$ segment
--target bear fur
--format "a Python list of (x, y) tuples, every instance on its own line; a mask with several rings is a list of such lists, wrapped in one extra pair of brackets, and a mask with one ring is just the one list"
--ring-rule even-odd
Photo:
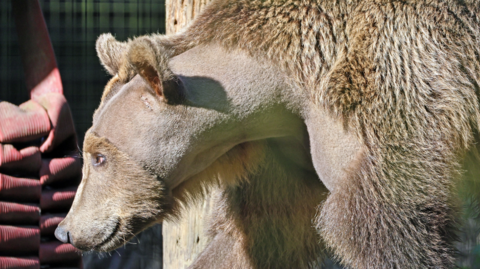
[[(324, 201), (319, 199), (317, 214), (312, 223), (325, 244), (344, 265), (353, 268), (453, 268), (455, 231), (458, 214), (458, 203), (453, 195), (456, 183), (461, 176), (462, 162), (474, 143), (480, 122), (478, 95), (480, 79), (480, 17), (480, 1), (398, 1), (376, 0), (357, 1), (337, 0), (328, 1), (298, 0), (218, 0), (213, 2), (182, 32), (172, 36), (155, 35), (140, 37), (120, 45), (109, 35), (102, 36), (96, 44), (102, 62), (118, 82), (127, 83), (139, 73), (158, 92), (165, 94), (175, 77), (168, 67), (170, 59), (196, 47), (217, 44), (229, 52), (242, 51), (254, 58), (276, 67), (286, 76), (294, 89), (304, 94), (312, 107), (325, 110), (359, 141), (363, 149), (357, 163), (348, 170), (343, 181), (331, 183), (319, 176), (330, 192)], [(193, 268), (208, 268), (209, 257), (222, 257), (211, 246), (227, 246), (252, 238), (240, 233), (236, 243), (223, 239), (229, 227), (221, 222), (234, 216), (230, 223), (247, 223), (235, 203), (270, 195), (263, 189), (255, 193), (257, 181), (251, 171), (246, 171), (250, 182), (236, 181), (226, 185), (212, 229), (214, 238)], [(257, 244), (245, 246), (248, 257), (234, 259), (239, 263), (215, 267), (292, 268), (312, 266), (316, 260), (286, 264), (262, 263)], [(311, 158), (318, 174), (319, 157), (315, 148), (318, 140), (311, 122), (316, 118), (300, 113), (304, 118), (310, 138)], [(142, 72), (160, 73), (161, 86)], [(173, 103), (182, 102), (181, 94), (173, 95)], [(279, 253), (267, 259), (277, 259), (283, 254)], [(227, 173), (218, 180), (231, 177)], [(320, 252), (312, 248), (315, 257)], [(144, 66), (153, 66), (154, 70), (150, 70)], [(118, 60), (110, 63), (112, 56)], [(252, 191), (252, 197), (244, 198)], [(297, 253), (309, 257), (308, 253)], [(104, 97), (112, 94), (106, 91)]]
[(341, 190), (331, 194), (323, 205), (316, 221), (316, 225), (327, 244), (346, 265), (356, 268), (413, 268), (453, 268), (452, 232), (457, 209), (451, 195), (455, 180), (459, 175), (460, 162), (474, 140), (473, 133), (479, 126), (478, 86), (479, 82), (479, 20), (480, 2), (474, 1), (275, 1), (215, 1), (182, 33), (171, 36), (154, 35), (149, 37), (152, 42), (168, 51), (169, 58), (201, 44), (218, 42), (228, 49), (243, 49), (255, 57), (265, 57), (288, 72), (311, 96), (311, 101), (340, 117), (347, 128), (359, 136), (368, 149), (360, 169)]

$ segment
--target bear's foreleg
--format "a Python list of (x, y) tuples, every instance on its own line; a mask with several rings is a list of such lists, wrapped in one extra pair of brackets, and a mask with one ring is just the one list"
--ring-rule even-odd
[(384, 187), (372, 184), (363, 178), (353, 179), (351, 183), (340, 186), (329, 196), (318, 215), (317, 226), (323, 239), (341, 262), (350, 268), (372, 269), (383, 268), (387, 269), (402, 268), (454, 268), (454, 252), (453, 242), (455, 238), (455, 210), (451, 201), (433, 196), (429, 200), (420, 201), (415, 195), (403, 196), (401, 202), (385, 198)]
[(234, 186), (226, 187), (217, 203), (217, 207), (211, 219), (211, 227), (212, 241), (190, 268), (273, 268), (277, 269), (286, 268), (318, 268), (324, 248), (312, 222), (315, 216), (317, 206), (325, 199), (328, 192), (318, 178), (312, 167), (308, 169), (292, 161), (292, 156), (300, 156), (291, 151), (302, 151), (306, 149), (295, 142), (287, 142), (283, 139), (267, 139), (265, 158), (256, 171), (249, 176), (248, 180)]

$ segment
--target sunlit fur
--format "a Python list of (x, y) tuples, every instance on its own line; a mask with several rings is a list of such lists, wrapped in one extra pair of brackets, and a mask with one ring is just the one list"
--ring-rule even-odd
[[(94, 133), (87, 133), (84, 145), (84, 157), (83, 180), (77, 191), (78, 195), (70, 211), (71, 217), (64, 224), (70, 227), (72, 243), (84, 250), (110, 251), (120, 244), (124, 244), (136, 233), (157, 221), (158, 216), (170, 209), (171, 202), (163, 183), (155, 178), (157, 177), (150, 173), (111, 143), (107, 138), (99, 137)], [(106, 163), (101, 167), (93, 168), (90, 160), (93, 154), (102, 152), (106, 157)]]
[(266, 156), (260, 143), (251, 142), (238, 145), (225, 154), (206, 169), (192, 178), (186, 180), (172, 191), (173, 196), (175, 201), (173, 209), (167, 217), (175, 219), (180, 215), (182, 209), (202, 200), (208, 194), (211, 187), (217, 187), (234, 186), (242, 183), (249, 182), (249, 177), (256, 173), (261, 162)]
[[(480, 120), (478, 97), (480, 78), (480, 17), (480, 1), (362, 1), (218, 0), (211, 3), (201, 15), (182, 33), (170, 36), (156, 35), (141, 37), (163, 54), (156, 62), (166, 64), (164, 60), (203, 44), (218, 43), (230, 50), (242, 50), (257, 58), (265, 58), (273, 64), (281, 67), (310, 98), (310, 102), (317, 107), (327, 109), (331, 115), (341, 120), (347, 130), (355, 134), (365, 147), (364, 157), (349, 178), (336, 188), (320, 207), (314, 224), (327, 245), (344, 265), (354, 268), (452, 268), (454, 264), (453, 239), (457, 216), (457, 203), (452, 195), (455, 182), (459, 178), (462, 159), (474, 142), (473, 134), (478, 128)], [(122, 64), (115, 63), (106, 70), (118, 72), (121, 80), (128, 80), (135, 70), (126, 59)], [(123, 51), (124, 45), (119, 45), (113, 51)], [(166, 70), (167, 66), (158, 66), (158, 71)]]
[(213, 214), (210, 218), (210, 236), (212, 241), (190, 268), (319, 268), (325, 249), (312, 223), (318, 205), (325, 200), (328, 192), (318, 178), (312, 167), (308, 168), (308, 161), (302, 165), (292, 162), (292, 156), (308, 156), (308, 154), (297, 141), (286, 139), (270, 139), (260, 143), (254, 143), (264, 152), (263, 157), (258, 164), (258, 168), (247, 176), (248, 181), (227, 185), (214, 201), (216, 206)]
[[(236, 185), (249, 181), (248, 177), (255, 173), (265, 156), (262, 145), (254, 142), (236, 146), (202, 172), (189, 179), (172, 191), (143, 166), (121, 151), (106, 138), (98, 136), (94, 133), (88, 132), (84, 142), (85, 162), (83, 172), (85, 178), (79, 188), (78, 197), (72, 207), (72, 214), (65, 224), (78, 233), (72, 234), (73, 244), (89, 246), (81, 249), (88, 250), (109, 251), (125, 243), (140, 231), (165, 218), (176, 219), (183, 208), (204, 198), (209, 187), (216, 186)], [(99, 152), (106, 156), (105, 167), (93, 168), (89, 160), (95, 152)], [(92, 229), (91, 223), (100, 222)], [(89, 220), (87, 225), (83, 225), (84, 220)], [(92, 238), (84, 242), (85, 238)]]
[(480, 75), (479, 17), (479, 1), (235, 1), (227, 1), (214, 1), (198, 19), (182, 33), (172, 36), (152, 35), (151, 39), (168, 49), (171, 57), (197, 45), (212, 42), (220, 42), (226, 47), (243, 49), (255, 56), (265, 56), (288, 72), (311, 94), (313, 102), (342, 117), (346, 127), (356, 133), (367, 147), (368, 151), (359, 169), (339, 191), (332, 193), (320, 210), (316, 224), (327, 244), (344, 264), (356, 268), (452, 268), (454, 263), (452, 241), (457, 209), (451, 195), (454, 183), (459, 174), (459, 162), (473, 141), (472, 133), (479, 125), (478, 87)]

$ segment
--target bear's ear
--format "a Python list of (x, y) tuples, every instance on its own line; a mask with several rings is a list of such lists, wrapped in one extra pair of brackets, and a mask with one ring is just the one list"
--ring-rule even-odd
[(134, 69), (149, 85), (155, 92), (160, 99), (168, 103), (175, 103), (181, 100), (183, 86), (181, 82), (168, 67), (168, 57), (161, 46), (157, 46), (147, 37), (140, 37), (130, 42), (127, 54), (127, 59), (129, 63)]
[(102, 64), (106, 69), (112, 76), (116, 75), (119, 71), (121, 65), (124, 60), (123, 56), (126, 51), (128, 43), (124, 42), (119, 42), (109, 33), (103, 34), (99, 36), (96, 42), (96, 48), (97, 54)]

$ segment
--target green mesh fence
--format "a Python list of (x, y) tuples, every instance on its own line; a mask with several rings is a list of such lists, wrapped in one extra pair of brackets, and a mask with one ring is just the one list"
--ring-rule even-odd
[[(75, 0), (71, 1), (61, 0), (40, 0), (55, 52), (63, 83), (65, 95), (70, 104), (79, 137), (80, 146), (85, 132), (90, 127), (94, 109), (98, 106), (103, 88), (110, 77), (102, 68), (96, 55), (95, 48), (96, 38), (102, 33), (110, 32), (119, 40), (125, 40), (130, 37), (153, 33), (165, 33), (165, 1), (151, 0)], [(10, 1), (0, 1), (0, 100), (5, 100), (18, 105), (28, 99), (17, 41), (14, 22), (11, 12), (11, 6)]]
[[(93, 111), (98, 106), (103, 89), (110, 77), (100, 64), (95, 51), (95, 40), (102, 33), (110, 32), (120, 40), (125, 40), (130, 37), (153, 33), (165, 33), (165, 1), (151, 0), (75, 0), (71, 1), (59, 0), (40, 0), (56, 56), (64, 87), (64, 93), (70, 105), (76, 126), (80, 145), (82, 145), (85, 132), (91, 125)], [(11, 10), (11, 1), (1, 0), (0, 8), (0, 99), (18, 105), (29, 99), (25, 84), (21, 60), (18, 47), (14, 21)], [(154, 226), (136, 237), (132, 242), (108, 255), (88, 254), (84, 255), (84, 268), (95, 269), (124, 269), (129, 268), (150, 269), (162, 267), (162, 245), (161, 226)]]

